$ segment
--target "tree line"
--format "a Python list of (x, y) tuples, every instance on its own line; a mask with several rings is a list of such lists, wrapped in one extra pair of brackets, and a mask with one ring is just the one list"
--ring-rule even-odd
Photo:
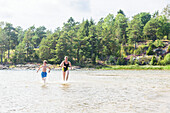
[(67, 22), (63, 23), (63, 26), (56, 28), (54, 32), (49, 30), (44, 26), (37, 27), (32, 26), (25, 30), (19, 26), (15, 27), (10, 23), (0, 22), (0, 50), (1, 64), (8, 63), (17, 64), (31, 62), (40, 62), (44, 59), (53, 64), (59, 63), (63, 60), (64, 56), (69, 56), (69, 60), (73, 62), (73, 64), (80, 65), (92, 64), (94, 65), (99, 62), (108, 62), (109, 59), (120, 60), (124, 58), (129, 54), (133, 54), (137, 48), (137, 44), (143, 41), (150, 40), (154, 41), (163, 39), (170, 40), (170, 21), (168, 17), (168, 9), (164, 8), (163, 12), (161, 14), (157, 11), (153, 14), (146, 12), (142, 12), (135, 15), (130, 20), (121, 9), (118, 11), (116, 17), (112, 14), (108, 14), (105, 18), (101, 18), (97, 23), (91, 18), (90, 20), (84, 19), (80, 22), (75, 21), (71, 16)]

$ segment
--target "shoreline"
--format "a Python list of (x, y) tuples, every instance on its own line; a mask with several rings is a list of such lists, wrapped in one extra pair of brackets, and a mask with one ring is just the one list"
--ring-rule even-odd
[(170, 70), (170, 65), (162, 66), (157, 66), (159, 65), (154, 66), (150, 65), (142, 65), (144, 66), (136, 65), (126, 65), (120, 66), (122, 65), (117, 65), (115, 66), (102, 67), (101, 69), (104, 70)]
[[(159, 65), (154, 66), (150, 65), (142, 65), (144, 66), (138, 65), (107, 65), (109, 66), (97, 67), (90, 68), (86, 67), (83, 67), (83, 68), (79, 66), (72, 66), (72, 70), (170, 70), (170, 65), (162, 66), (157, 66)], [(37, 68), (41, 65), (39, 64), (26, 64), (24, 65), (21, 64), (17, 65), (0, 65), (0, 70), (34, 70), (39, 69)], [(53, 70), (61, 70), (61, 67), (60, 67), (56, 65), (47, 65)]]

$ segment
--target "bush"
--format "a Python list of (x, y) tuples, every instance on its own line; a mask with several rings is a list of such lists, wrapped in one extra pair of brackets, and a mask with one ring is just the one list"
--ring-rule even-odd
[(154, 55), (153, 49), (152, 45), (150, 45), (146, 53), (148, 55)]
[(161, 65), (162, 56), (160, 55), (158, 59), (157, 65)]
[(156, 40), (154, 43), (155, 46), (158, 47), (164, 47), (164, 43), (160, 40)]
[(134, 49), (133, 45), (128, 45), (130, 46), (126, 47), (125, 52), (126, 50), (127, 54), (133, 54), (134, 50)]
[(170, 47), (169, 45), (167, 51), (170, 52)]
[(111, 55), (109, 58), (108, 62), (111, 64), (114, 64), (115, 62), (115, 58)]
[(126, 65), (126, 62), (124, 58), (123, 57), (119, 57), (117, 60), (116, 64), (119, 65)]
[(134, 51), (135, 56), (136, 55), (140, 55), (142, 52), (142, 48), (140, 47)]
[(161, 60), (160, 63), (161, 65), (165, 65), (165, 61), (163, 60)]
[(139, 65), (139, 60), (137, 58), (134, 63), (136, 64), (134, 65)]
[(156, 56), (155, 58), (154, 54), (150, 62), (151, 65), (156, 65), (157, 63)]
[(138, 59), (138, 64), (141, 65), (145, 65), (150, 63), (151, 57), (149, 56), (147, 57), (142, 57)]
[(165, 65), (166, 64), (170, 64), (170, 53), (168, 53), (164, 58)]
[(130, 65), (133, 65), (134, 63), (133, 56), (131, 56), (129, 62)]

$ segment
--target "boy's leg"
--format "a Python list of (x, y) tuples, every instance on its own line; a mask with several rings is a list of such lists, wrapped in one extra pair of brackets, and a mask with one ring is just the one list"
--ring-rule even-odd
[(44, 86), (46, 82), (46, 77), (43, 77), (42, 79), (44, 82)]
[(68, 80), (69, 74), (69, 70), (67, 70), (67, 74), (66, 81)]
[(44, 77), (44, 86), (46, 83), (46, 77)]

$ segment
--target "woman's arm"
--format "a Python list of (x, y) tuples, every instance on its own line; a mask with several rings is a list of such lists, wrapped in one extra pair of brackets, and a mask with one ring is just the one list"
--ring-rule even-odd
[(64, 66), (64, 61), (62, 61), (62, 64), (61, 62), (60, 67), (64, 67), (63, 64)]
[(70, 67), (72, 70), (72, 66), (70, 60), (69, 63)]

